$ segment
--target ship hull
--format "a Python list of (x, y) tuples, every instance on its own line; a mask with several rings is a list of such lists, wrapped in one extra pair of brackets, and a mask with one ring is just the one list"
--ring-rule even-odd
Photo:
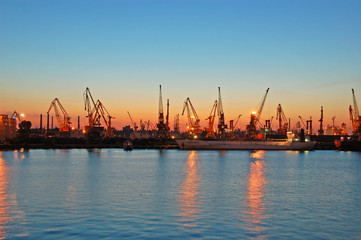
[(343, 141), (340, 143), (339, 150), (344, 151), (360, 151), (361, 153), (361, 141), (359, 141), (353, 140), (355, 141), (349, 140), (351, 141)]
[(311, 150), (315, 148), (316, 142), (305, 142), (273, 141), (218, 141), (196, 140), (176, 140), (177, 143), (180, 149), (185, 150), (296, 150), (300, 151), (305, 150)]

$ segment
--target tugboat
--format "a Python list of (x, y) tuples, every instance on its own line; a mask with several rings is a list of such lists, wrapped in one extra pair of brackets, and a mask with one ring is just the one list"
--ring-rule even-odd
[(123, 145), (123, 149), (127, 151), (129, 151), (133, 150), (133, 145), (131, 141), (131, 140), (128, 139), (124, 141)]

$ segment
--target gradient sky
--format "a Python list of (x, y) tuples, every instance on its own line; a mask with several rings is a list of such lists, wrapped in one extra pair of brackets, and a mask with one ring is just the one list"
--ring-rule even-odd
[(305, 118), (312, 116), (315, 122), (320, 118), (320, 106), (324, 107), (325, 125), (332, 123), (331, 118), (336, 115), (336, 126), (344, 122), (350, 127), (348, 107), (352, 102), (351, 88), (355, 89), (357, 100), (361, 106), (361, 1), (307, 0), (251, 0), (198, 1), (182, 0), (99, 0), (95, 1), (89, 0), (0, 0), (0, 113), (10, 114), (15, 110), (26, 114), (26, 118), (32, 121), (34, 126), (39, 126), (39, 113), (45, 115), (52, 100), (58, 97), (76, 124), (76, 116), (81, 115), (81, 125), (85, 123), (83, 92), (88, 86), (94, 98), (100, 99), (114, 118), (114, 123), (117, 128), (129, 125), (128, 110), (134, 119), (157, 121), (159, 83), (163, 85), (163, 100), (170, 99), (170, 117), (172, 125), (175, 113), (181, 113), (184, 100), (189, 96), (198, 113), (203, 127), (217, 95), (217, 87), (221, 87), (226, 122), (241, 114), (240, 126), (243, 130), (249, 120), (250, 112), (256, 109), (269, 86), (270, 92), (262, 115), (266, 118), (276, 115), (277, 104), (281, 103), (287, 117), (295, 124), (299, 115)]

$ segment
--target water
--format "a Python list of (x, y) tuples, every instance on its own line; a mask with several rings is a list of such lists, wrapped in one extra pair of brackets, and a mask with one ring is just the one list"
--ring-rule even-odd
[(361, 239), (361, 154), (353, 152), (320, 151), (302, 152), (283, 151), (184, 151), (170, 150), (161, 152), (157, 150), (136, 150), (129, 152), (117, 149), (104, 149), (99, 151), (75, 150), (40, 150), (0, 152), (0, 239), (201, 239)]

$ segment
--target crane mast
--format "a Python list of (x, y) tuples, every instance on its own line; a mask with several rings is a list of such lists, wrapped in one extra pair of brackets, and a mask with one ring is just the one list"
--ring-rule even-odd
[(208, 128), (206, 128), (207, 134), (206, 133), (206, 138), (216, 138), (213, 127), (216, 114), (217, 116), (218, 114), (217, 108), (218, 104), (218, 102), (219, 101), (215, 100), (214, 104), (211, 110), (209, 117), (204, 120), (208, 120)]
[(281, 106), (281, 104), (279, 104), (277, 108), (277, 113), (276, 120), (278, 120), (279, 124), (278, 133), (281, 135), (286, 135), (288, 130), (288, 122), (285, 114)]
[(166, 120), (166, 124), (165, 122), (167, 132), (171, 131), (170, 130), (169, 123), (169, 99), (167, 99), (167, 109)]
[(199, 124), (200, 120), (189, 98), (189, 97), (185, 100), (182, 114), (183, 116), (186, 109), (187, 113), (188, 123), (188, 128), (190, 135), (196, 137), (197, 132), (198, 133), (201, 133), (202, 131)]
[(85, 105), (85, 111), (87, 111), (87, 116), (89, 124), (88, 127), (91, 128), (93, 127), (93, 114), (95, 110), (96, 106), (96, 104), (90, 92), (90, 88), (89, 90), (88, 86), (83, 94), (84, 101)]
[(162, 96), (161, 85), (159, 85), (159, 98), (158, 115), (158, 122), (156, 126), (157, 126), (158, 130), (158, 137), (161, 138), (166, 138), (168, 135), (167, 127), (164, 121), (163, 105)]
[(221, 138), (225, 138), (225, 131), (228, 127), (225, 123), (224, 113), (223, 110), (223, 106), (222, 102), (221, 95), (220, 87), (218, 87), (218, 118), (219, 116), (218, 125), (218, 129), (219, 137)]
[(111, 119), (115, 117), (110, 116), (109, 112), (107, 110), (100, 100), (97, 100), (97, 102), (96, 107), (97, 111), (95, 111), (95, 117), (94, 117), (97, 121), (97, 125), (99, 124), (100, 127), (100, 119), (102, 118), (106, 126), (106, 130), (105, 137), (112, 137), (113, 135), (113, 129), (111, 125)]
[(179, 114), (176, 114), (175, 118), (174, 119), (174, 132), (179, 133), (180, 132), (179, 125)]
[(251, 113), (250, 122), (246, 127), (247, 131), (247, 138), (251, 140), (255, 139), (256, 135), (256, 123), (261, 124), (260, 122), (260, 118), (262, 113), (266, 98), (268, 94), (269, 88), (267, 88), (266, 92), (263, 98), (259, 108), (257, 112), (253, 112)]
[(264, 96), (260, 106), (256, 113), (256, 122), (260, 123), (260, 120), (264, 105), (269, 91), (269, 89), (268, 87)]
[(354, 91), (354, 89), (352, 89), (353, 103), (353, 110), (351, 106), (349, 107), (350, 115), (350, 116), (352, 123), (354, 133), (358, 132), (356, 131), (360, 131), (359, 129), (361, 122), (361, 116), (360, 116), (358, 107)]
[(84, 101), (85, 105), (85, 109), (87, 112), (87, 116), (89, 124), (90, 125), (86, 126), (87, 132), (91, 134), (91, 135), (100, 136), (100, 135), (104, 128), (102, 127), (101, 126), (101, 120), (102, 118), (106, 126), (106, 130), (105, 137), (109, 137), (113, 136), (113, 129), (111, 123), (111, 119), (115, 119), (109, 113), (105, 107), (99, 99), (95, 102), (90, 92), (89, 88), (86, 88), (85, 92), (83, 94)]
[(323, 106), (321, 106), (321, 116), (319, 121), (320, 123), (320, 129), (318, 131), (319, 135), (324, 135), (323, 124)]
[[(58, 99), (59, 98), (55, 98), (51, 103), (47, 113), (48, 115), (52, 109), (54, 109), (56, 118), (58, 123), (59, 129), (62, 132), (68, 132), (70, 131), (70, 127), (71, 121), (70, 123), (70, 118), (66, 111)], [(60, 117), (60, 112), (61, 111), (63, 118)], [(60, 111), (59, 110), (60, 108)]]

